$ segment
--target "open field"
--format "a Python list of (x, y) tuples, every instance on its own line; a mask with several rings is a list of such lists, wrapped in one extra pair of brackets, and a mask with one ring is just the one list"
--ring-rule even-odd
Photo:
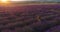
[[(0, 6), (0, 32), (49, 32), (51, 29), (53, 32), (55, 32), (55, 29), (57, 32), (58, 30), (56, 30), (57, 27), (60, 27), (60, 4), (34, 4), (34, 5), (33, 4), (25, 4), (25, 5), (24, 4), (23, 5), (20, 5), (20, 4), (13, 4), (13, 6), (10, 5), (9, 6)], [(52, 29), (54, 29), (53, 31)], [(56, 27), (56, 28), (53, 27)], [(60, 31), (60, 30), (59, 31)]]

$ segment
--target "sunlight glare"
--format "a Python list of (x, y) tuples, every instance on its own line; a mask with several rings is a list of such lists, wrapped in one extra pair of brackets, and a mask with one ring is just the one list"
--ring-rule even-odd
[(7, 1), (9, 0), (0, 0), (0, 2), (5, 3), (9, 2)]

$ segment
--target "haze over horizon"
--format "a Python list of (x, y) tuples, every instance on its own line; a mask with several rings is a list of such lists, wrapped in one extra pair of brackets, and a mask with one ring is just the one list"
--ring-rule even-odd
[(60, 2), (60, 0), (10, 0), (13, 1), (35, 1), (46, 2), (51, 1), (56, 2)]

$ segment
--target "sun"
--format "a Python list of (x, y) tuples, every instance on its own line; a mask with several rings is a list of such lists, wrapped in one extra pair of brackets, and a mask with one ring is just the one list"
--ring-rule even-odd
[(12, 5), (10, 2), (10, 0), (0, 0), (0, 6), (5, 6), (3, 7), (7, 6)]
[(0, 0), (1, 3), (8, 3), (8, 0)]

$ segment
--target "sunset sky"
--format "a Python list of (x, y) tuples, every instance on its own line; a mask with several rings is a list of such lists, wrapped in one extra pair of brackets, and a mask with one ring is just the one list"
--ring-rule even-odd
[(13, 1), (60, 1), (60, 0), (10, 0)]
[(57, 2), (55, 1), (60, 1), (60, 0), (10, 0), (13, 1), (54, 1)]
[(0, 0), (0, 1), (4, 2), (9, 1), (15, 2), (22, 1), (35, 1), (46, 2), (60, 2), (60, 0)]
[[(49, 1), (60, 2), (60, 0), (7, 0), (10, 1), (38, 1), (42, 2)], [(3, 0), (4, 1), (6, 0)], [(1, 0), (0, 0), (0, 1), (1, 1)]]

